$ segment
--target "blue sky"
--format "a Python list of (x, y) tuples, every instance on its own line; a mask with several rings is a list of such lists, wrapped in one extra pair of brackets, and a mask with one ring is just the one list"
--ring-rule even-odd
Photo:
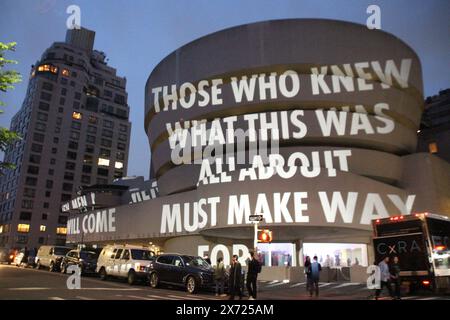
[(271, 0), (88, 0), (84, 1), (68, 0), (0, 0), (0, 42), (18, 41), (17, 51), (7, 57), (20, 61), (16, 68), (23, 76), (24, 81), (11, 92), (1, 93), (0, 99), (8, 104), (0, 118), (0, 126), (9, 127), (10, 120), (22, 103), (26, 89), (30, 67), (53, 42), (64, 40), (66, 29), (66, 8), (73, 3), (81, 7), (81, 26), (97, 31), (95, 48), (105, 52), (109, 59), (109, 64), (117, 69), (119, 75), (127, 77), (128, 102), (131, 108), (130, 120), (133, 124), (128, 175), (141, 175), (148, 177), (150, 158), (149, 148), (143, 124), (144, 112), (144, 88), (147, 77), (160, 60), (180, 46), (204, 35), (229, 27), (247, 23), (272, 19), (293, 18), (325, 18), (343, 20), (364, 24), (367, 18), (366, 9), (370, 4), (378, 4), (381, 9), (382, 29), (395, 35), (410, 45), (420, 57), (423, 71), (425, 95), (432, 95), (443, 89), (450, 87), (450, 0), (389, 0), (385, 1), (367, 0)]

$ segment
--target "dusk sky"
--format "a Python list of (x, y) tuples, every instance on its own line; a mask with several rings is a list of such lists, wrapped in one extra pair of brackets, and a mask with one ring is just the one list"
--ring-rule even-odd
[(0, 99), (6, 103), (5, 112), (0, 117), (0, 125), (8, 128), (12, 117), (19, 109), (25, 94), (31, 65), (39, 59), (44, 50), (56, 41), (64, 41), (66, 31), (67, 7), (73, 3), (81, 7), (81, 25), (96, 32), (95, 48), (106, 53), (111, 66), (117, 69), (119, 75), (127, 78), (128, 103), (131, 110), (132, 134), (128, 170), (128, 175), (142, 175), (148, 179), (150, 155), (147, 137), (144, 130), (144, 91), (145, 83), (152, 69), (167, 55), (179, 47), (197, 38), (222, 29), (242, 24), (272, 19), (293, 18), (324, 18), (342, 20), (365, 24), (368, 16), (366, 9), (372, 3), (381, 7), (381, 28), (406, 42), (417, 52), (422, 64), (425, 96), (437, 94), (439, 90), (450, 88), (450, 0), (389, 0), (385, 1), (367, 0), (334, 0), (328, 1), (276, 0), (193, 0), (189, 1), (177, 0), (88, 0), (84, 1), (66, 0), (0, 0), (0, 42), (16, 41), (18, 45), (15, 53), (8, 54), (8, 58), (18, 60), (19, 64), (15, 67), (23, 76), (23, 82), (17, 85), (15, 90), (1, 94)]

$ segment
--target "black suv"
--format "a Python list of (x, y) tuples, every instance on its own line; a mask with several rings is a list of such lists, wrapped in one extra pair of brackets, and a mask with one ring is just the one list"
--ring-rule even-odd
[(60, 266), (60, 270), (62, 273), (66, 273), (67, 269), (70, 265), (79, 265), (82, 274), (91, 273), (95, 274), (96, 270), (97, 260), (99, 255), (96, 251), (76, 250), (70, 250), (62, 260)]
[(188, 293), (195, 293), (201, 288), (212, 288), (214, 284), (213, 275), (213, 268), (202, 258), (198, 256), (193, 256), (177, 254), (162, 254), (155, 259), (149, 266), (147, 269), (149, 282), (151, 287), (156, 288), (162, 283), (185, 287)]

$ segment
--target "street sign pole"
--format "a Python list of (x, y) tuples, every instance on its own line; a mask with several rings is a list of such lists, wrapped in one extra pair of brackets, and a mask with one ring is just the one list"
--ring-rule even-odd
[(259, 223), (263, 220), (263, 216), (261, 215), (250, 215), (249, 218), (250, 221), (253, 222), (254, 226), (254, 251), (257, 252), (258, 234), (258, 229)]

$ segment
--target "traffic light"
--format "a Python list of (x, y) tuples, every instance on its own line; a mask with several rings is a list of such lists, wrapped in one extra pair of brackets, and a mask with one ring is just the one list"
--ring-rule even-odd
[(261, 229), (263, 230), (258, 230), (258, 242), (264, 243), (268, 243), (272, 242), (272, 231), (268, 229)]

